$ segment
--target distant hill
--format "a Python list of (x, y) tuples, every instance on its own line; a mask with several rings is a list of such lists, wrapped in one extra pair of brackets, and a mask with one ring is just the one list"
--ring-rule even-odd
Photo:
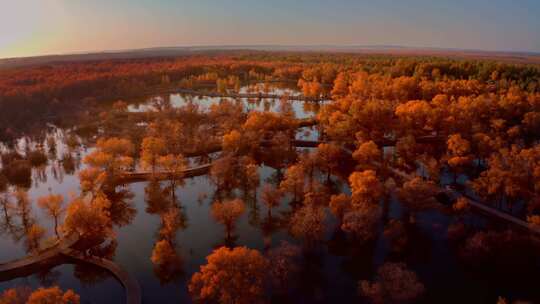
[(487, 60), (492, 60), (516, 63), (527, 63), (540, 64), (540, 53), (524, 52), (496, 51), (469, 50), (419, 47), (409, 47), (389, 45), (357, 45), (239, 45), (201, 46), (179, 47), (162, 47), (126, 50), (71, 54), (53, 55), (0, 59), (0, 68), (12, 68), (53, 63), (121, 59), (131, 59), (186, 56), (196, 54), (212, 54), (227, 53), (233, 51), (268, 51), (291, 52), (325, 52), (371, 54), (406, 56), (435, 56)]

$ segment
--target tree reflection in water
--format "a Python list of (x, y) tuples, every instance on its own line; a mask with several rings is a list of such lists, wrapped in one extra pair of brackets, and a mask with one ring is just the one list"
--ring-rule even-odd
[(115, 226), (120, 227), (127, 226), (132, 222), (136, 215), (137, 211), (133, 203), (133, 199), (134, 195), (129, 189), (123, 188), (117, 188), (112, 192), (108, 192), (107, 196), (111, 203), (109, 208), (110, 216), (112, 222)]
[(187, 219), (183, 208), (176, 195), (170, 195), (171, 192), (176, 191), (176, 187), (170, 184), (164, 187), (157, 180), (151, 180), (145, 188), (145, 198), (147, 205), (146, 209), (148, 213), (160, 216), (160, 225), (150, 259), (153, 264), (154, 273), (162, 285), (164, 285), (176, 282), (182, 278), (184, 274), (184, 261), (180, 253), (180, 249), (177, 243), (176, 238), (178, 231), (183, 230), (187, 228)]
[[(105, 268), (98, 267), (92, 264), (82, 263), (76, 263), (74, 267), (74, 274), (76, 278), (80, 280), (83, 285), (90, 286), (95, 285), (106, 280), (111, 276), (109, 272)], [(114, 260), (114, 258), (118, 244), (117, 240), (113, 239), (104, 240), (99, 244), (91, 246), (87, 248), (86, 254), (96, 257), (102, 258), (110, 260)]]

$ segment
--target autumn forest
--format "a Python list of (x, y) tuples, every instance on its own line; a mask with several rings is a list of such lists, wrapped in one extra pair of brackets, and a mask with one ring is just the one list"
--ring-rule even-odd
[(238, 50), (234, 51), (201, 51), (180, 56), (87, 60), (0, 68), (0, 304), (39, 303), (377, 303), (540, 303), (540, 291), (536, 285), (540, 264), (540, 65), (509, 60), (444, 56)]

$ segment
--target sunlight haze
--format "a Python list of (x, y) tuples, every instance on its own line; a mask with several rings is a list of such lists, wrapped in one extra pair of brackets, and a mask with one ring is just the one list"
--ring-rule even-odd
[(160, 0), (156, 1), (142, 0), (89, 1), (73, 0), (23, 0), (11, 1), (3, 0), (0, 12), (0, 58), (64, 53), (130, 49), (165, 46), (222, 45), (384, 45), (540, 52), (539, 18), (540, 2), (527, 0), (514, 2), (477, 0), (471, 1), (428, 1), (424, 0), (402, 1), (356, 1), (348, 0), (326, 1), (274, 1)]

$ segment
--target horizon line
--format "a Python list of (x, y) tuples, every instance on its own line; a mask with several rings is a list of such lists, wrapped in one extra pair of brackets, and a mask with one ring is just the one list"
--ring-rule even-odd
[(27, 59), (48, 57), (67, 56), (103, 54), (116, 54), (132, 52), (137, 52), (157, 50), (192, 49), (200, 49), (209, 48), (217, 51), (222, 50), (226, 51), (239, 50), (277, 51), (267, 48), (282, 48), (284, 52), (288, 48), (292, 49), (288, 51), (299, 51), (293, 48), (305, 48), (305, 51), (320, 51), (331, 52), (330, 48), (344, 49), (341, 51), (351, 51), (364, 49), (383, 50), (399, 49), (406, 50), (420, 50), (443, 51), (479, 52), (495, 54), (518, 54), (525, 55), (540, 56), (540, 51), (510, 50), (496, 49), (498, 50), (467, 48), (461, 48), (428, 46), (398, 45), (390, 44), (321, 44), (204, 44), (184, 45), (140, 47), (119, 49), (88, 50), (61, 52), (56, 53), (54, 52), (23, 56), (7, 57), (0, 57), (0, 61), (7, 61), (21, 59)]

